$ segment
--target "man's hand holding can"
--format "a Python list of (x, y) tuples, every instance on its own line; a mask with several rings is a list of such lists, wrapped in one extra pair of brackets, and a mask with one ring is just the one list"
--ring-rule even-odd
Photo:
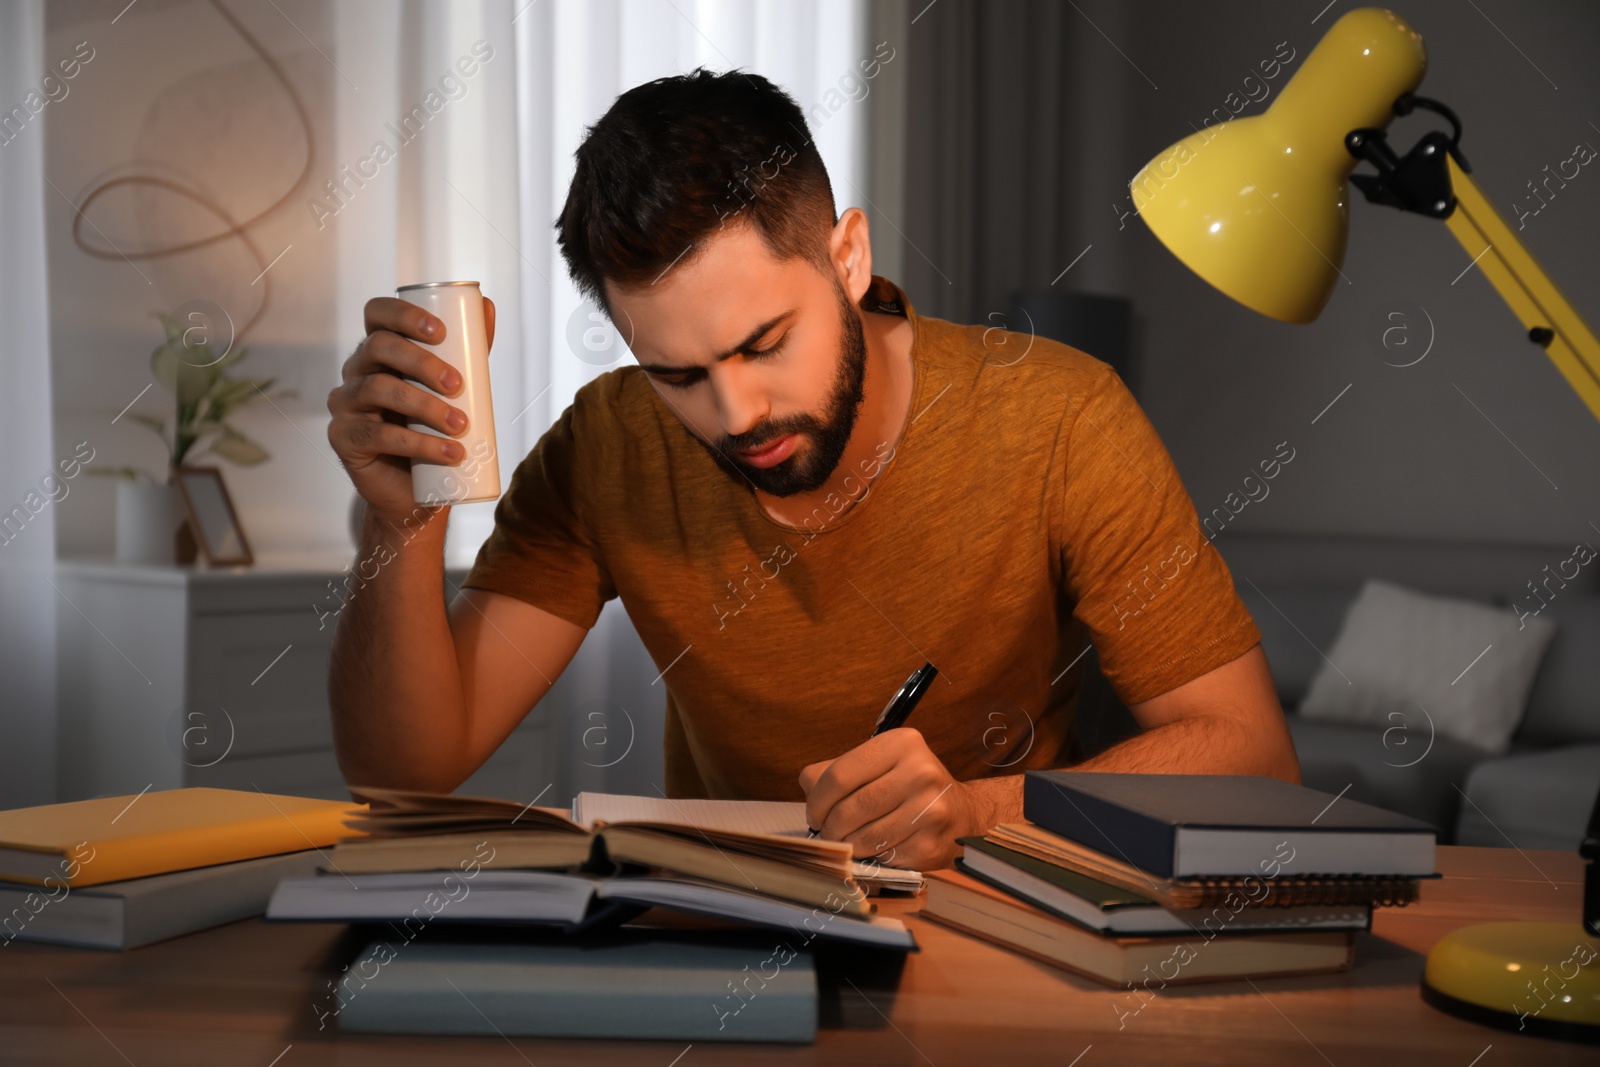
[[(398, 524), (419, 507), (452, 503), (471, 497), (489, 499), (499, 491), (486, 363), (494, 332), (495, 312), (493, 301), (481, 298), (483, 363), (474, 376), (470, 357), (465, 370), (439, 354), (450, 337), (450, 325), (438, 315), (398, 296), (369, 299), (363, 310), (367, 335), (342, 367), (342, 383), (330, 392), (327, 403), (331, 416), (327, 438), (371, 511)], [(467, 478), (459, 482), (470, 491), (427, 498), (426, 490), (419, 492), (412, 473), (413, 462), (438, 470), (487, 468), (494, 480), (492, 495), (472, 494)], [(468, 402), (476, 395), (486, 416), (475, 427)], [(487, 433), (487, 455), (473, 455), (469, 447), (475, 432), (481, 442)]]

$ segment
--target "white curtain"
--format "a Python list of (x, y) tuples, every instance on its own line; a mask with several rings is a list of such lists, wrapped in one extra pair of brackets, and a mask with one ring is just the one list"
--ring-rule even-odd
[[(53, 801), (55, 761), (55, 622), (59, 596), (48, 581), (55, 557), (55, 509), (64, 488), (69, 493), (73, 483), (61, 480), (52, 440), (49, 316), (45, 287), (44, 197), (52, 195), (44, 181), (44, 106), (37, 91), (44, 73), (44, 17), (42, 0), (0, 3), (0, 107), (12, 121), (0, 138), (0, 297), (0, 441), (0, 593), (0, 728), (6, 735), (0, 747), (0, 809)], [(13, 107), (28, 117), (19, 124), (12, 115)]]
[[(699, 66), (758, 72), (787, 89), (814, 120), (813, 133), (832, 176), (837, 207), (866, 206), (865, 111), (848, 103), (863, 60), (870, 58), (864, 0), (756, 0), (459, 0), (446, 4), (408, 0), (395, 3), (336, 6), (339, 63), (363, 88), (339, 97), (338, 132), (342, 151), (359, 154), (375, 131), (424, 96), (478, 42), (493, 52), (449, 109), (438, 138), (428, 129), (424, 150), (398, 152), (399, 181), (380, 189), (358, 225), (340, 227), (341, 330), (359, 337), (361, 302), (401, 280), (477, 278), (498, 309), (497, 337), (491, 367), (503, 481), (585, 382), (625, 361), (625, 350), (609, 365), (578, 358), (571, 350), (567, 326), (580, 303), (554, 241), (553, 224), (565, 199), (582, 133), (629, 87)], [(492, 504), (457, 508), (452, 518), (451, 557), (467, 561), (492, 526)]]
[[(864, 0), (799, 3), (777, 0), (466, 0), (445, 4), (408, 0), (404, 4), (338, 9), (341, 70), (362, 67), (360, 100), (343, 93), (338, 127), (355, 141), (417, 100), (479, 40), (494, 52), (454, 104), (442, 139), (428, 139), (425, 152), (402, 152), (392, 201), (341, 234), (341, 313), (347, 334), (359, 337), (361, 302), (402, 280), (476, 278), (497, 307), (497, 327), (491, 370), (502, 483), (585, 382), (629, 359), (624, 348), (608, 365), (577, 357), (569, 339), (569, 323), (581, 304), (554, 240), (553, 224), (564, 202), (582, 135), (628, 87), (700, 66), (758, 72), (788, 90), (807, 114), (833, 181), (837, 209), (866, 205), (865, 112), (850, 99), (864, 60), (871, 57)], [(652, 663), (619, 602), (608, 605), (574, 661), (541, 706), (563, 746), (554, 796), (567, 796), (581, 788), (649, 792), (662, 781), (659, 745), (665, 696)], [(493, 525), (492, 503), (454, 508), (447, 551), (452, 563), (466, 565)], [(613, 751), (632, 740), (631, 755), (609, 766), (584, 741), (595, 737), (592, 720), (574, 721), (576, 708), (610, 708), (607, 743)]]
[(563, 205), (574, 168), (573, 155), (586, 129), (628, 88), (703, 65), (720, 71), (736, 67), (765, 76), (787, 90), (805, 112), (826, 116), (811, 129), (833, 180), (836, 207), (865, 206), (858, 190), (866, 189), (863, 109), (840, 104), (849, 97), (840, 87), (859, 78), (860, 62), (872, 55), (866, 40), (864, 0), (822, 0), (816, 3), (763, 0), (517, 0), (529, 6), (517, 21), (523, 157), (524, 244), (549, 280), (546, 307), (529, 300), (525, 322), (530, 382), (535, 390), (550, 382), (538, 424), (523, 429), (525, 446), (568, 405), (579, 386), (613, 366), (598, 366), (575, 357), (567, 338), (567, 322), (580, 303), (553, 241), (552, 225)]
[[(498, 355), (493, 365), (500, 450), (508, 469), (568, 405), (582, 384), (629, 359), (623, 349), (614, 363), (602, 365), (579, 358), (569, 340), (569, 322), (581, 305), (554, 240), (552, 226), (565, 199), (582, 135), (626, 88), (703, 65), (720, 71), (737, 67), (763, 75), (787, 90), (812, 120), (812, 131), (833, 181), (836, 209), (866, 205), (865, 110), (853, 105), (863, 59), (871, 58), (864, 0), (823, 0), (817, 3), (767, 0), (515, 0), (520, 208), (520, 360), (515, 375), (502, 375)], [(545, 702), (565, 738), (563, 795), (581, 789), (650, 793), (663, 784), (659, 751), (665, 693), (655, 680), (661, 666), (651, 662), (618, 601), (607, 606), (579, 654)], [(574, 717), (574, 709), (595, 707), (599, 701), (609, 710), (606, 744), (615, 752), (622, 737), (638, 743), (630, 756), (609, 767), (584, 740), (593, 737), (591, 720)], [(476, 545), (489, 527), (477, 525), (452, 532)]]
[[(267, 373), (284, 373), (302, 396), (251, 415), (274, 461), (227, 472), (259, 554), (343, 543), (348, 483), (326, 447), (321, 397), (363, 329), (363, 302), (409, 281), (476, 278), (498, 307), (497, 337), (491, 364), (502, 482), (587, 380), (613, 367), (578, 358), (567, 341), (567, 323), (579, 306), (552, 233), (583, 133), (627, 87), (698, 66), (759, 72), (788, 89), (812, 120), (840, 210), (863, 202), (865, 109), (854, 100), (862, 63), (871, 57), (864, 0), (433, 0), (288, 0), (272, 7), (194, 2), (134, 8), (94, 41), (100, 54), (60, 112), (47, 166), (41, 114), (0, 147), (0, 392), (0, 510), (27, 506), (68, 442), (85, 426), (100, 427), (148, 382), (139, 360), (109, 360), (106, 352), (147, 349), (148, 308), (200, 293), (207, 278), (238, 278), (240, 307), (255, 307), (270, 283), (279, 295), (252, 342)], [(47, 582), (59, 539), (68, 554), (109, 554), (109, 501), (84, 492), (73, 521), (56, 530), (54, 503), (41, 507), (0, 550), (0, 707), (7, 736), (0, 755), (0, 806), (52, 798), (55, 734), (53, 652), (55, 613), (71, 611)], [(182, 149), (188, 169), (207, 172), (213, 192), (243, 215), (291, 178), (309, 139), (311, 181), (284, 209), (265, 212), (254, 232), (265, 257), (279, 256), (262, 286), (244, 284), (233, 245), (187, 259), (147, 261), (137, 284), (127, 262), (89, 260), (65, 241), (76, 203), (132, 158)], [(601, 699), (627, 710), (643, 753), (606, 769), (585, 758), (558, 761), (602, 776), (555, 785), (647, 790), (658, 777), (662, 685), (620, 605), (612, 603), (541, 713), (565, 730), (568, 710)], [(47, 29), (40, 0), (0, 0), (0, 109), (22, 103), (43, 75), (42, 64), (88, 33), (86, 9), (62, 6)], [(197, 225), (192, 205), (108, 199), (93, 206), (97, 221), (120, 247), (147, 248)], [(456, 508), (446, 555), (464, 566), (492, 527), (492, 504)], [(284, 66), (306, 107), (299, 119), (241, 27)], [(114, 462), (158, 463), (155, 440), (127, 429)], [(52, 332), (46, 286), (60, 286), (53, 340), (71, 381), (50, 382)], [(187, 136), (197, 113), (244, 164)], [(433, 93), (434, 105), (414, 139), (397, 127)], [(46, 272), (45, 223), (60, 247)], [(371, 161), (380, 139), (393, 156)], [(85, 374), (84, 353), (103, 362)]]

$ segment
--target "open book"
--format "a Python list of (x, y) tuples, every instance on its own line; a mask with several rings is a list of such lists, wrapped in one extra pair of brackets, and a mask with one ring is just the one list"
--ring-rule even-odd
[(672, 875), (605, 877), (579, 872), (473, 869), (285, 878), (278, 883), (265, 915), (269, 921), (392, 923), (409, 939), (413, 928), (430, 922), (557, 925), (573, 932), (612, 926), (655, 908), (762, 926), (793, 933), (808, 942), (814, 937), (908, 951), (919, 950), (912, 932), (898, 919), (872, 915), (853, 918), (841, 906), (848, 899), (835, 893), (832, 905), (809, 906), (706, 881)]
[[(583, 825), (637, 821), (678, 822), (697, 827), (778, 836), (805, 841), (809, 832), (803, 803), (774, 801), (731, 801), (696, 799), (673, 799), (642, 796), (581, 792), (573, 801), (571, 819)], [(864, 887), (917, 892), (923, 885), (922, 873), (867, 861), (851, 861), (850, 874)]]
[(346, 824), (368, 836), (343, 842), (331, 853), (329, 868), (345, 875), (454, 868), (469, 860), (495, 868), (565, 868), (584, 865), (605, 870), (632, 863), (810, 905), (834, 908), (841, 895), (849, 901), (842, 912), (863, 917), (872, 913), (862, 889), (869, 885), (916, 889), (921, 875), (855, 862), (846, 843), (807, 838), (802, 805), (776, 805), (766, 802), (690, 801), (580, 793), (571, 812), (493, 799), (352, 786), (352, 793), (370, 804), (370, 811)]

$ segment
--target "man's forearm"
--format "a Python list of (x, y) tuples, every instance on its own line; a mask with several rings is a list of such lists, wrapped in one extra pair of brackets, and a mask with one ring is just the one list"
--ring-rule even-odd
[(426, 512), (399, 526), (367, 513), (351, 596), (339, 613), (333, 642), (329, 688), (335, 746), (342, 772), (351, 783), (410, 788), (448, 790), (459, 784), (450, 775), (465, 762), (465, 715), (460, 675), (444, 599), (443, 553), (447, 508), (423, 518)]
[[(1300, 779), (1296, 757), (1287, 747), (1252, 736), (1241, 724), (1223, 717), (1202, 716), (1154, 727), (1068, 769), (1091, 772), (1264, 775), (1298, 783)], [(1006, 775), (964, 782), (981, 826), (987, 828), (1004, 822), (1023, 822), (1023, 775)]]
[(1224, 716), (1201, 715), (1154, 727), (1122, 742), (1074, 766), (1071, 770), (1129, 773), (1217, 774), (1270, 776), (1296, 783), (1300, 781), (1298, 762), (1284, 732), (1252, 730), (1240, 722)]

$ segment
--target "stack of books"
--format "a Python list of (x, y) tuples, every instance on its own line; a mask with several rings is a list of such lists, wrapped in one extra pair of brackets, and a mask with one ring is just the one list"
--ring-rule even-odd
[(314, 876), (283, 879), (268, 904), (268, 921), (373, 923), (370, 944), (334, 983), (317, 1013), (350, 1031), (564, 1037), (598, 1036), (701, 1040), (810, 1041), (816, 1032), (818, 997), (812, 950), (824, 941), (899, 959), (918, 946), (906, 924), (877, 914), (871, 891), (920, 889), (921, 874), (855, 862), (847, 843), (809, 839), (802, 803), (704, 801), (581, 793), (568, 810), (482, 798), (352, 786), (369, 809), (349, 822), (361, 836), (339, 843)]
[(329, 847), (351, 832), (342, 825), (357, 809), (343, 802), (210, 788), (185, 788), (0, 811), (0, 941), (39, 941), (108, 949), (127, 949), (262, 914), (279, 879), (312, 873), (320, 862), (317, 849)]
[(1110, 985), (1132, 987), (1340, 971), (1353, 964), (1355, 932), (1370, 929), (1372, 909), (1414, 902), (1422, 878), (1434, 877), (1435, 830), (1420, 821), (1276, 779), (1238, 776), (1116, 774), (1031, 770), (1024, 776), (1024, 823), (1000, 824), (981, 837), (964, 838), (955, 870), (929, 873), (923, 916)]
[(771, 802), (714, 802), (583, 793), (575, 800), (572, 812), (496, 799), (353, 786), (352, 793), (370, 805), (347, 824), (360, 834), (334, 848), (317, 876), (282, 881), (269, 904), (269, 921), (402, 921), (442, 893), (443, 900), (422, 914), (442, 923), (521, 923), (565, 925), (569, 930), (617, 924), (617, 916), (656, 907), (784, 929), (803, 929), (808, 921), (826, 938), (913, 951), (916, 939), (900, 921), (876, 916), (869, 888), (921, 886), (921, 874), (854, 862), (848, 843), (807, 838), (802, 805)]

